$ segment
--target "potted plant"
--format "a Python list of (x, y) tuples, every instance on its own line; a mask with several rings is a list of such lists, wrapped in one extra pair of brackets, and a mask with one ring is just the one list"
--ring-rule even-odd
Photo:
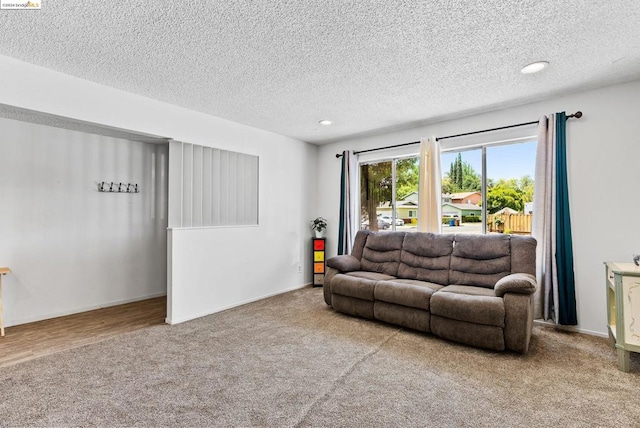
[(322, 217), (318, 217), (312, 221), (311, 222), (311, 227), (315, 232), (316, 238), (321, 238), (325, 235), (324, 234), (327, 227), (327, 220)]

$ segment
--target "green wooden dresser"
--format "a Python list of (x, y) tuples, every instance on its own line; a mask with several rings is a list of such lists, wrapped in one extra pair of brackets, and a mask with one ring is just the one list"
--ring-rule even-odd
[(617, 350), (618, 368), (627, 373), (630, 369), (630, 352), (640, 353), (640, 268), (632, 263), (606, 262), (607, 315), (608, 319), (608, 330), (610, 338), (614, 341)]

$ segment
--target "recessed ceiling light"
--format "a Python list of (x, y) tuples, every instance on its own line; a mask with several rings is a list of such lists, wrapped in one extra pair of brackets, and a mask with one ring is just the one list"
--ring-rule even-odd
[(524, 74), (529, 74), (536, 73), (540, 71), (549, 65), (549, 62), (545, 61), (539, 61), (530, 64), (522, 68), (521, 71)]
[(332, 121), (330, 120), (324, 119), (326, 120), (321, 120), (320, 119), (319, 124), (324, 125), (331, 125), (332, 123)]

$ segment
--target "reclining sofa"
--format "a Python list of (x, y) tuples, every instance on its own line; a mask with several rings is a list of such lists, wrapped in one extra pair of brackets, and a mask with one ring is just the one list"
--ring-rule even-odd
[(450, 340), (482, 348), (501, 351), (508, 350), (524, 353), (528, 351), (533, 321), (533, 294), (536, 288), (535, 269), (536, 240), (530, 237), (501, 234), (480, 235), (358, 231), (351, 254), (329, 258), (323, 285), (325, 302), (338, 312), (378, 320), (429, 333)]

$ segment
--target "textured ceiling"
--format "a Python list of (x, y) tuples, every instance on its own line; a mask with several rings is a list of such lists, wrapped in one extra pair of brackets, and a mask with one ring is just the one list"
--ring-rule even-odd
[[(292, 137), (319, 144), (349, 136), (402, 127), (519, 104), (551, 96), (640, 78), (640, 2), (579, 0), (468, 1), (338, 0), (224, 0), (205, 2), (162, 2), (147, 0), (116, 2), (100, 0), (51, 0), (35, 11), (0, 10), (0, 54), (120, 89)], [(537, 75), (521, 75), (519, 68), (538, 59), (552, 64)], [(332, 119), (332, 126), (317, 125), (320, 119)]]

